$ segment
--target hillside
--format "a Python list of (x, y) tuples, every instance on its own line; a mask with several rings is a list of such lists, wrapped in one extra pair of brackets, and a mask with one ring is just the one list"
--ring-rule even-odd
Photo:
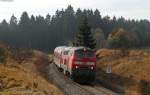
[(101, 80), (102, 78), (105, 79), (107, 81), (111, 82), (114, 86), (118, 86), (122, 89), (124, 90), (126, 95), (149, 95), (150, 93), (150, 57), (150, 53), (139, 50), (133, 50), (129, 51), (128, 55), (124, 57), (121, 57), (121, 53), (118, 49), (117, 51), (105, 49), (102, 49), (97, 52), (97, 56), (100, 58), (97, 63), (97, 65), (100, 72), (101, 70), (106, 73), (106, 69), (108, 65), (112, 67), (112, 74), (105, 74), (101, 76)]
[(53, 85), (48, 83), (45, 79), (40, 76), (37, 75), (31, 72), (24, 68), (20, 65), (2, 65), (1, 63), (0, 68), (0, 95), (27, 95), (32, 94), (32, 95), (36, 94), (41, 95), (59, 95), (61, 94), (59, 90)]
[[(41, 57), (39, 56), (41, 55), (36, 52), (33, 52), (28, 50), (22, 51), (24, 50), (21, 50), (13, 52), (13, 53), (8, 50), (6, 50), (10, 52), (9, 53), (6, 57), (5, 62), (0, 64), (0, 95), (63, 95), (61, 91), (58, 88), (48, 81), (46, 79), (44, 76), (44, 73), (41, 72), (43, 68), (44, 70), (48, 62), (46, 62), (42, 61), (45, 56)], [(43, 65), (38, 66), (37, 62), (38, 62)], [(30, 54), (30, 56), (26, 56), (29, 54)]]

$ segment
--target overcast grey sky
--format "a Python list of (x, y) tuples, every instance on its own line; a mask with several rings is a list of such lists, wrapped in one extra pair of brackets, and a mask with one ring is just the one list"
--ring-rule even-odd
[(75, 10), (80, 7), (82, 10), (83, 8), (90, 9), (96, 9), (96, 8), (100, 10), (102, 16), (104, 16), (108, 15), (112, 17), (115, 16), (119, 17), (122, 16), (128, 19), (128, 18), (141, 19), (149, 19), (150, 21), (150, 0), (14, 0), (11, 2), (3, 2), (6, 0), (0, 0), (0, 21), (5, 18), (8, 21), (12, 14), (14, 14), (18, 19), (23, 11), (27, 11), (29, 14), (29, 15), (33, 14), (35, 15), (39, 15), (39, 14), (44, 16), (48, 13), (50, 14), (54, 14), (57, 9), (60, 9), (65, 8), (69, 5), (71, 5), (73, 6)]

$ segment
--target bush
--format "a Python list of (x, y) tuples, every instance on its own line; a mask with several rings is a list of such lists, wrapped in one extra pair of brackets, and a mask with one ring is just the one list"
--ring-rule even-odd
[(5, 49), (0, 47), (0, 63), (4, 63), (7, 57), (6, 50)]
[(33, 55), (33, 51), (29, 49), (23, 49), (19, 48), (21, 49), (16, 49), (12, 50), (12, 58), (18, 62), (18, 63), (22, 63), (23, 61), (28, 59), (32, 57)]
[(143, 95), (149, 95), (150, 93), (150, 83), (144, 80), (141, 80), (140, 83), (139, 87), (140, 85), (140, 93)]
[(130, 42), (128, 38), (127, 33), (124, 29), (120, 28), (116, 31), (114, 32), (113, 32), (110, 34), (109, 35), (108, 40), (109, 48), (120, 49), (122, 52), (122, 56), (124, 56), (128, 54), (128, 51), (126, 50), (128, 50), (130, 46)]

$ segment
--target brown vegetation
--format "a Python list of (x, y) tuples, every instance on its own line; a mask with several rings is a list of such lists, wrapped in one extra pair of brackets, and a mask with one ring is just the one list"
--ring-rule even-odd
[[(1, 63), (0, 66), (0, 95), (35, 95), (62, 95), (62, 92), (56, 87), (50, 83), (43, 77), (44, 73), (41, 73), (40, 70), (43, 70), (48, 66), (48, 62), (44, 62), (45, 58), (46, 60), (45, 56), (40, 55), (30, 50), (26, 50), (22, 49), (16, 50), (15, 51), (7, 49), (6, 47), (2, 45), (0, 48), (1, 48), (7, 52), (7, 55), (3, 55), (5, 58), (5, 63)], [(43, 65), (44, 63), (46, 65)], [(40, 65), (41, 63), (42, 65)]]
[(138, 50), (132, 50), (127, 53), (129, 54), (123, 57), (119, 56), (121, 55), (121, 52), (113, 50), (102, 49), (97, 52), (97, 56), (101, 57), (100, 58), (97, 63), (97, 65), (99, 69), (105, 72), (108, 65), (111, 65), (112, 67), (112, 74), (106, 74), (101, 76), (101, 80), (102, 78), (104, 79), (115, 85), (119, 86), (123, 89), (124, 89), (126, 95), (149, 95), (150, 93), (150, 73), (150, 54), (146, 52)]
[(1, 64), (0, 67), (0, 94), (3, 95), (27, 95), (31, 94), (34, 95), (32, 94), (49, 95), (60, 95), (61, 93), (56, 87), (48, 83), (45, 79), (40, 76), (29, 71), (20, 65), (16, 64), (6, 65)]

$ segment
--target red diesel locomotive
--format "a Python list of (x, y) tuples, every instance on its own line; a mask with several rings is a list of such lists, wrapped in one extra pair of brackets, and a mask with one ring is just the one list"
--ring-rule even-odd
[(96, 66), (96, 59), (95, 52), (88, 48), (84, 47), (70, 47), (62, 46), (60, 47), (56, 47), (54, 51), (54, 62), (58, 68), (60, 68), (64, 73), (66, 75), (72, 78), (74, 81), (79, 82), (84, 82), (89, 83), (94, 81), (95, 80)]

